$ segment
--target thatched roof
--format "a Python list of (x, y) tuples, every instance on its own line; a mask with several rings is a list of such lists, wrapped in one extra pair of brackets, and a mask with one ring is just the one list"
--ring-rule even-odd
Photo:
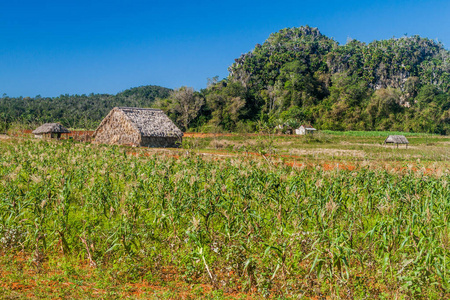
[(409, 143), (405, 136), (401, 135), (389, 135), (384, 142), (385, 143), (405, 144), (409, 144)]
[(36, 135), (51, 133), (70, 133), (70, 131), (68, 130), (60, 124), (58, 123), (45, 123), (33, 131), (31, 132)]
[(100, 129), (105, 121), (107, 123), (108, 116), (115, 112), (120, 112), (128, 119), (133, 127), (144, 137), (182, 137), (183, 133), (169, 118), (162, 110), (158, 109), (141, 108), (121, 107), (115, 107), (99, 126)]

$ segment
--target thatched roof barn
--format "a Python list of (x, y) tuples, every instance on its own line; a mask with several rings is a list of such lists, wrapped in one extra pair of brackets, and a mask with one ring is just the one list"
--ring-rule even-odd
[(390, 135), (385, 139), (384, 144), (393, 143), (393, 144), (397, 144), (397, 148), (398, 148), (398, 144), (406, 144), (406, 148), (408, 143), (409, 145), (409, 143), (405, 136), (401, 135)]
[(32, 131), (36, 138), (55, 138), (59, 139), (60, 138), (62, 133), (70, 133), (70, 131), (60, 124), (58, 123), (46, 123)]
[(168, 117), (162, 110), (156, 109), (135, 108), (125, 107), (115, 107), (110, 112), (103, 120), (93, 135), (96, 143), (128, 145), (150, 147), (177, 147), (181, 144), (183, 133)]

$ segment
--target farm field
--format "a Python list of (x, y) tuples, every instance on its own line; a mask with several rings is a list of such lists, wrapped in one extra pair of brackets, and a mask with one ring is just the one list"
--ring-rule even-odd
[(450, 138), (436, 135), (408, 135), (409, 147), (382, 146), (386, 133), (347, 133), (325, 132), (313, 136), (186, 134), (181, 149), (154, 149), (99, 145), (69, 141), (40, 141), (29, 138), (1, 136), (0, 142), (0, 298), (12, 299), (33, 298), (59, 298), (242, 299), (421, 299), (442, 299), (450, 297), (450, 230)]
[(270, 157), (274, 163), (281, 162), (287, 165), (303, 167), (320, 165), (328, 170), (336, 168), (345, 169), (352, 169), (365, 166), (373, 169), (400, 170), (407, 168), (415, 170), (422, 167), (424, 172), (441, 171), (448, 169), (450, 160), (450, 138), (444, 136), (420, 134), (407, 136), (410, 143), (407, 147), (403, 145), (396, 146), (383, 144), (384, 139), (388, 136), (390, 132), (348, 132), (344, 134), (340, 132), (331, 132), (327, 133), (320, 133), (313, 136), (278, 135), (265, 135), (249, 134), (245, 135), (233, 134), (210, 134), (186, 133), (184, 140), (184, 148), (201, 155), (210, 155), (220, 157), (254, 157), (261, 156)]

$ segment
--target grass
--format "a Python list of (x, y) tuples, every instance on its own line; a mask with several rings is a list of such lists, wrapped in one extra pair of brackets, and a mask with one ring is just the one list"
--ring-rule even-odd
[[(219, 299), (249, 299), (249, 296), (243, 293), (226, 293), (215, 290), (210, 285), (200, 284), (189, 284), (181, 280), (157, 285), (144, 278), (139, 281), (118, 283), (108, 277), (107, 273), (102, 270), (90, 268), (84, 261), (57, 257), (47, 259), (38, 271), (31, 262), (18, 255), (9, 255), (1, 256), (0, 261), (2, 268), (0, 286), (0, 299), (55, 299), (59, 298), (80, 299), (91, 299), (95, 298), (112, 299), (184, 299), (188, 298)], [(256, 299), (259, 297), (251, 297)]]
[(337, 131), (327, 130), (323, 130), (320, 132), (332, 135), (343, 136), (364, 137), (383, 137), (385, 138), (390, 135), (402, 135), (406, 136), (425, 137), (429, 136), (430, 137), (434, 137), (439, 136), (438, 134), (418, 133), (409, 132), (389, 131)]
[[(450, 234), (448, 230), (450, 207), (448, 140), (437, 136), (434, 146), (413, 139), (410, 150), (376, 147), (377, 139), (369, 136), (362, 146), (356, 137), (335, 138), (326, 136), (311, 140), (295, 137), (234, 136), (186, 140), (189, 149), (159, 150), (86, 144), (69, 141), (40, 141), (13, 138), (0, 142), (0, 273), (1, 297), (36, 298), (200, 298), (218, 299), (235, 298), (309, 298), (322, 297), (360, 299), (365, 297), (383, 299), (441, 299), (449, 297), (450, 277), (449, 271)], [(216, 150), (220, 142), (226, 146)]]
[(184, 138), (184, 147), (189, 150), (198, 151), (237, 153), (251, 152), (256, 153), (264, 152), (281, 155), (302, 156), (302, 159), (307, 158), (321, 161), (332, 160), (367, 161), (375, 161), (379, 163), (384, 161), (395, 162), (406, 162), (427, 161), (432, 163), (450, 161), (450, 153), (448, 149), (450, 142), (450, 137), (435, 135), (408, 135), (409, 143), (407, 150), (405, 145), (400, 145), (398, 150), (394, 145), (383, 145), (384, 138), (369, 135), (351, 136), (343, 136), (320, 132), (310, 136), (280, 135), (218, 135), (214, 137), (192, 137)]

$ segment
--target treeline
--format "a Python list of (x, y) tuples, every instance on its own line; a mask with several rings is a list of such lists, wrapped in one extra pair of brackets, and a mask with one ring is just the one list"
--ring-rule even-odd
[(339, 130), (386, 130), (450, 134), (450, 53), (438, 42), (417, 36), (396, 38), (373, 42), (368, 44), (353, 40), (342, 46), (332, 39), (321, 34), (318, 29), (305, 26), (298, 28), (288, 28), (272, 34), (263, 44), (257, 44), (251, 52), (241, 55), (229, 68), (229, 77), (219, 81), (217, 77), (210, 80), (206, 89), (195, 91), (191, 88), (183, 87), (172, 91), (158, 86), (147, 86), (130, 89), (116, 95), (93, 94), (89, 95), (64, 95), (54, 98), (12, 98), (6, 97), (0, 98), (0, 130), (4, 130), (14, 121), (25, 123), (61, 122), (72, 128), (94, 129), (113, 106), (160, 107), (184, 130), (253, 132), (258, 131), (272, 131), (280, 126), (295, 127), (303, 123), (310, 124), (320, 129)]
[(78, 95), (62, 95), (58, 97), (20, 97), (12, 98), (5, 95), (0, 99), (0, 132), (4, 132), (16, 123), (32, 128), (37, 125), (48, 122), (60, 122), (65, 126), (72, 128), (89, 129), (95, 129), (101, 121), (109, 112), (114, 106), (145, 107), (151, 107), (156, 98), (163, 98), (169, 96), (170, 89), (157, 86), (144, 86), (126, 90), (116, 95), (102, 94)]
[[(321, 129), (340, 130), (387, 130), (449, 134), (450, 130), (450, 54), (440, 43), (416, 36), (377, 41), (367, 44), (354, 40), (341, 47), (336, 41), (321, 34), (317, 28), (305, 27), (285, 29), (271, 35), (262, 45), (258, 44), (253, 51), (242, 55), (229, 67), (229, 77), (221, 81), (212, 80), (207, 88), (196, 94), (196, 103), (202, 102), (195, 116), (190, 112), (189, 126), (194, 129), (206, 130), (212, 126), (215, 130), (236, 131), (274, 130), (279, 124), (294, 127), (302, 123), (309, 123)], [(180, 106), (179, 94), (187, 87), (172, 92), (172, 96), (158, 103), (180, 126), (185, 127), (181, 119), (187, 120)]]

